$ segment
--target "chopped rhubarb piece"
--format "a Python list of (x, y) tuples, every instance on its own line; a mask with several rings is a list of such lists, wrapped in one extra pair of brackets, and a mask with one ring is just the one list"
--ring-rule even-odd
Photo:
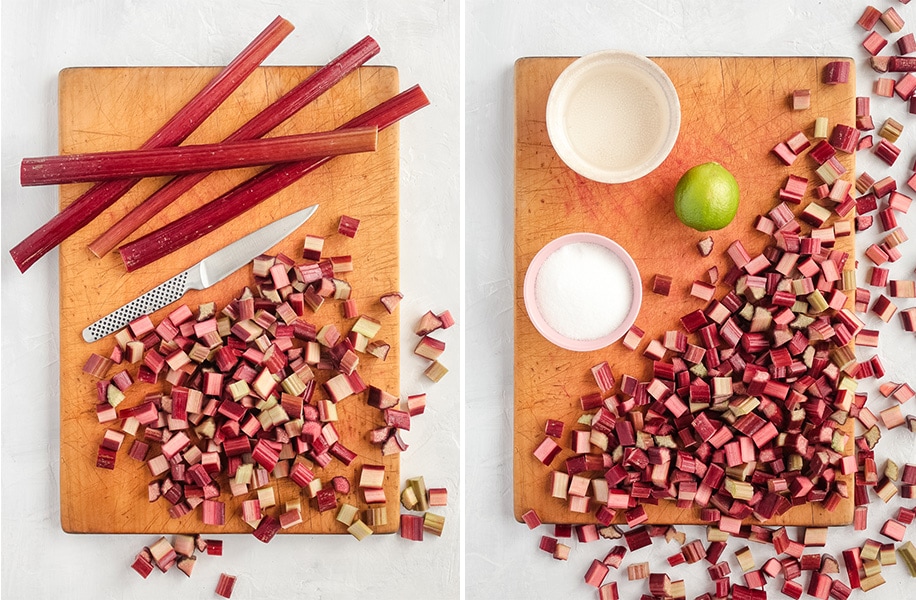
[(649, 571), (649, 562), (644, 562), (642, 563), (636, 563), (630, 564), (627, 568), (627, 577), (629, 581), (639, 580), (648, 578), (650, 574)]
[(793, 110), (807, 110), (810, 106), (810, 100), (811, 96), (810, 89), (798, 89), (793, 91), (791, 98), (792, 100), (792, 106)]
[(599, 388), (603, 394), (606, 394), (612, 390), (615, 384), (615, 380), (610, 367), (606, 361), (591, 368), (591, 372)]
[(215, 591), (217, 595), (226, 598), (231, 598), (232, 593), (236, 582), (236, 577), (221, 572)]
[(883, 138), (892, 143), (897, 141), (903, 130), (903, 125), (892, 118), (888, 118), (884, 123), (878, 132), (878, 135)]
[(269, 515), (265, 515), (260, 521), (253, 534), (257, 539), (264, 543), (269, 543), (281, 528), (280, 522), (276, 519)]
[(912, 73), (908, 73), (897, 81), (894, 87), (894, 91), (903, 101), (910, 101), (912, 110), (912, 100), (916, 91), (916, 76)]
[(414, 350), (414, 354), (434, 361), (438, 359), (445, 350), (445, 343), (435, 339), (427, 335), (421, 338)]
[(712, 251), (714, 246), (714, 242), (711, 236), (708, 236), (697, 242), (697, 247), (699, 252), (701, 256), (709, 256)]
[(875, 56), (887, 45), (888, 41), (875, 31), (872, 31), (861, 44), (870, 55)]
[(423, 534), (424, 530), (423, 525), (424, 520), (422, 516), (411, 515), (407, 514), (400, 514), (400, 537), (412, 541), (423, 541)]
[(794, 153), (785, 142), (780, 142), (775, 146), (773, 147), (771, 151), (784, 165), (789, 166), (793, 164), (797, 158), (797, 154)]
[(584, 577), (586, 583), (597, 588), (601, 587), (609, 571), (609, 567), (598, 559), (593, 560)]
[(302, 257), (308, 260), (318, 261), (321, 259), (324, 242), (324, 237), (307, 234), (304, 238)]
[(888, 78), (877, 78), (873, 85), (873, 91), (876, 96), (885, 97), (893, 97), (896, 83), (894, 79)]
[(445, 310), (437, 315), (437, 316), (441, 322), (441, 329), (447, 329), (455, 325), (456, 321), (449, 310)]
[(900, 154), (900, 150), (897, 146), (885, 139), (881, 139), (874, 148), (872, 153), (890, 166), (892, 166), (896, 161)]
[(881, 14), (880, 19), (891, 33), (899, 32), (904, 26), (904, 21), (893, 7), (889, 7)]
[(390, 349), (390, 345), (383, 341), (378, 340), (367, 343), (366, 352), (383, 361), (386, 359)]
[(535, 457), (544, 464), (549, 466), (560, 452), (562, 448), (551, 438), (547, 436), (539, 445), (534, 452)]
[(911, 541), (907, 541), (898, 548), (897, 551), (907, 568), (911, 577), (916, 577), (916, 548)]
[(348, 526), (347, 531), (359, 541), (360, 541), (373, 534), (373, 530), (361, 520), (357, 519)]
[(338, 226), (338, 233), (354, 239), (357, 232), (360, 221), (358, 219), (345, 215), (341, 215)]
[(136, 556), (134, 561), (130, 567), (145, 579), (147, 578), (154, 568), (149, 552), (145, 550)]
[(850, 64), (848, 61), (831, 61), (824, 67), (823, 80), (825, 84), (831, 85), (847, 83), (849, 78)]
[(656, 274), (653, 279), (652, 290), (654, 293), (665, 296), (669, 295), (672, 282), (672, 278), (664, 275)]
[(603, 585), (599, 589), (599, 600), (619, 600), (618, 590), (617, 586), (617, 582), (613, 581)]
[(634, 351), (641, 341), (645, 334), (644, 331), (634, 325), (628, 331), (624, 336), (621, 343), (627, 348)]
[[(380, 297), (380, 301), (383, 305), (389, 314), (393, 313), (396, 307), (403, 298), (403, 295), (399, 292), (390, 292), (392, 293), (385, 294)], [(441, 324), (441, 318), (440, 321)]]
[(557, 438), (562, 437), (564, 429), (564, 424), (562, 421), (550, 419), (547, 419), (545, 426), (545, 434), (551, 437)]
[(421, 337), (425, 336), (442, 327), (442, 320), (431, 311), (429, 311), (423, 315), (414, 330), (417, 335)]
[(867, 31), (870, 31), (876, 24), (881, 17), (881, 11), (872, 6), (867, 6), (864, 10), (857, 23), (862, 28)]
[(631, 530), (624, 534), (625, 540), (630, 551), (634, 551), (640, 548), (647, 546), (651, 544), (651, 538), (644, 526)]
[(916, 57), (894, 56), (888, 58), (887, 71), (898, 72), (909, 72), (916, 71)]
[(448, 369), (438, 361), (433, 361), (424, 371), (423, 375), (435, 383), (441, 380), (448, 371)]
[(571, 548), (567, 545), (561, 543), (557, 543), (553, 552), (553, 558), (557, 560), (568, 560), (568, 558)]
[(847, 153), (855, 152), (860, 134), (856, 128), (841, 124), (836, 124), (828, 142), (838, 150)]
[(873, 193), (877, 198), (881, 198), (896, 191), (897, 187), (896, 182), (892, 177), (888, 176), (878, 181), (873, 184)]

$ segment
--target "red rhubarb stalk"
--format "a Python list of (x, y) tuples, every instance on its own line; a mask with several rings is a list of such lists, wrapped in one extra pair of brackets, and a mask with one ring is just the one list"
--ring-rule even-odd
[[(293, 183), (328, 161), (330, 156), (284, 165), (275, 166), (242, 183), (223, 195), (165, 226), (121, 247), (119, 251), (128, 271), (133, 271), (195, 241), (204, 235), (226, 223)], [(338, 129), (351, 128), (375, 125), (381, 130), (430, 103), (420, 86), (414, 86), (346, 123)]]
[(371, 151), (376, 150), (377, 130), (374, 126), (342, 131), (311, 133), (236, 142), (195, 145), (29, 158), (22, 159), (20, 171), (21, 185), (28, 186), (100, 181), (124, 178), (147, 177), (211, 171), (300, 161), (310, 158)]
[[(367, 36), (310, 76), (226, 138), (226, 142), (260, 138), (318, 97), (379, 52), (379, 46), (373, 38)], [(179, 177), (173, 179), (123, 217), (114, 225), (89, 245), (90, 250), (99, 257), (112, 251), (128, 236), (176, 199), (205, 178), (208, 173), (198, 173)]]
[[(154, 148), (177, 145), (189, 135), (244, 81), (293, 29), (293, 25), (281, 17), (277, 18), (208, 84), (149, 139), (141, 148)], [(10, 252), (20, 271), (24, 272), (46, 253), (54, 248), (71, 235), (85, 226), (120, 198), (137, 183), (140, 179), (128, 179), (108, 182), (95, 185), (17, 245)]]

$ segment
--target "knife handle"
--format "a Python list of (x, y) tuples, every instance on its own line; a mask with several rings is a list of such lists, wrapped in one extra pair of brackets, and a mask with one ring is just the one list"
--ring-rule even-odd
[(147, 315), (180, 299), (188, 289), (188, 284), (189, 271), (184, 271), (147, 292), (85, 328), (82, 333), (83, 339), (88, 342), (94, 342), (126, 326), (136, 318)]

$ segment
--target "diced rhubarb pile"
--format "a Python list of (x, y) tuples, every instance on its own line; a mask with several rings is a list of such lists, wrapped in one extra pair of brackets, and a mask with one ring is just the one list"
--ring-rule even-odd
[[(865, 325), (872, 317), (908, 332), (916, 332), (916, 275), (901, 257), (908, 236), (901, 225), (916, 192), (916, 172), (899, 185), (891, 175), (848, 174), (841, 156), (866, 151), (887, 168), (897, 163), (901, 153), (897, 141), (912, 125), (891, 116), (872, 117), (870, 97), (856, 99), (856, 122), (832, 124), (817, 116), (808, 130), (789, 132), (771, 148), (776, 165), (811, 168), (810, 177), (792, 173), (776, 193), (773, 209), (754, 218), (753, 229), (770, 237), (760, 254), (749, 253), (739, 238), (723, 250), (729, 262), (725, 273), (710, 267), (707, 281), (693, 280), (688, 293), (705, 304), (680, 318), (680, 327), (654, 336), (634, 325), (621, 341), (623, 347), (642, 354), (652, 365), (648, 379), (615, 372), (614, 365), (603, 361), (590, 369), (596, 390), (580, 397), (582, 416), (573, 424), (549, 418), (531, 452), (545, 466), (546, 490), (577, 521), (589, 513), (594, 522), (577, 525), (553, 525), (553, 535), (540, 535), (539, 548), (559, 560), (568, 560), (571, 548), (560, 540), (575, 535), (580, 544), (603, 538), (623, 542), (589, 565), (583, 576), (601, 599), (619, 599), (617, 570), (625, 568), (628, 581), (646, 581), (642, 600), (681, 598), (766, 599), (766, 584), (779, 576), (782, 596), (845, 600), (858, 588), (865, 592), (885, 583), (881, 568), (901, 561), (916, 578), (916, 548), (906, 539), (916, 515), (916, 506), (901, 505), (894, 517), (868, 527), (868, 506), (874, 496), (884, 502), (916, 499), (916, 463), (900, 467), (888, 458), (880, 471), (875, 449), (883, 430), (905, 426), (916, 433), (916, 416), (912, 415), (913, 382), (885, 381), (871, 397), (859, 383), (886, 378), (885, 367), (877, 352), (880, 330)], [(916, 115), (916, 57), (916, 44), (897, 10), (867, 7), (858, 24), (868, 32), (863, 44), (876, 71), (894, 76), (877, 78), (875, 95), (900, 97)], [(827, 543), (827, 527), (807, 527), (794, 540), (788, 529), (765, 524), (795, 507), (814, 503), (828, 512), (852, 503), (855, 530), (876, 532), (862, 546), (843, 551), (844, 576), (837, 556), (816, 551)], [(710, 582), (687, 585), (628, 555), (652, 544), (655, 537), (678, 542), (679, 550), (666, 557), (670, 567), (706, 560)], [(671, 526), (650, 524), (646, 506), (666, 502), (695, 512), (706, 527), (706, 542), (691, 540)], [(741, 573), (736, 578), (723, 554), (729, 538), (768, 546), (766, 559), (758, 563), (747, 544), (732, 549)], [(860, 248), (861, 259), (842, 250), (842, 238), (880, 226), (880, 240)], [(850, 62), (841, 60), (825, 65), (822, 84), (849, 84)], [(790, 105), (796, 111), (810, 110), (818, 89), (789, 91)], [(674, 278), (657, 273), (649, 285), (656, 294), (670, 295)], [(531, 508), (521, 518), (530, 529), (543, 528), (541, 517)], [(902, 32), (893, 45), (874, 28), (879, 20), (890, 33)], [(711, 237), (696, 242), (701, 258), (713, 254)], [(883, 49), (897, 48), (898, 56), (880, 58)]]
[[(327, 303), (353, 309), (351, 285), (343, 278), (353, 267), (350, 257), (324, 257), (310, 234), (304, 244), (309, 261), (297, 262), (284, 255), (256, 257), (252, 265), (254, 283), (219, 311), (213, 303), (200, 305), (196, 311), (182, 304), (156, 324), (148, 315), (137, 319), (117, 334), (110, 356), (91, 355), (83, 371), (96, 379), (98, 421), (117, 425), (105, 431), (98, 450), (97, 467), (113, 470), (121, 447), (131, 459), (145, 462), (151, 477), (147, 495), (150, 502), (165, 498), (171, 518), (180, 518), (199, 507), (203, 524), (221, 526), (227, 522), (225, 495), (242, 498), (241, 516), (257, 538), (266, 543), (278, 532), (303, 522), (303, 510), (336, 511), (339, 521), (360, 539), (386, 523), (383, 456), (407, 449), (402, 433), (410, 429), (410, 418), (424, 413), (426, 393), (400, 397), (364, 381), (360, 373), (361, 361), (386, 359), (371, 349), (380, 347), (381, 322), (369, 314), (351, 312), (348, 331), (339, 329), (340, 320)], [(379, 448), (378, 465), (363, 462), (359, 487), (365, 504), (363, 516), (340, 505), (341, 499), (351, 497), (351, 483), (332, 462), (355, 470), (357, 455), (337, 427), (339, 404), (345, 402), (364, 402), (378, 409), (375, 429), (358, 428)], [(282, 502), (276, 496), (274, 482), (283, 479), (293, 482), (312, 503), (301, 507), (299, 494)], [(126, 401), (135, 382), (160, 385), (163, 390)]]

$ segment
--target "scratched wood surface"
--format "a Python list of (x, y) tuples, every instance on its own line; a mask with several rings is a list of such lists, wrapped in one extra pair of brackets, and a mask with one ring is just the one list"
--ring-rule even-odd
[[(588, 181), (567, 168), (549, 144), (544, 117), (550, 86), (573, 58), (520, 58), (515, 68), (515, 224), (514, 507), (516, 519), (533, 507), (545, 523), (594, 523), (594, 515), (569, 512), (566, 502), (550, 497), (549, 473), (569, 457), (570, 425), (559, 442), (564, 450), (548, 468), (531, 454), (544, 437), (545, 419), (559, 419), (572, 426), (581, 414), (579, 397), (598, 390), (589, 369), (607, 359), (617, 378), (626, 373), (646, 382), (650, 377), (652, 363), (641, 354), (650, 340), (679, 327), (679, 317), (705, 305), (688, 294), (693, 280), (705, 280), (706, 269), (717, 264), (721, 274), (727, 270), (726, 246), (735, 239), (741, 239), (753, 257), (765, 247), (769, 237), (753, 230), (753, 218), (777, 205), (776, 194), (791, 172), (816, 182), (811, 160), (803, 156), (790, 167), (782, 166), (769, 150), (800, 129), (812, 136), (815, 117), (827, 116), (830, 124), (854, 122), (855, 73), (847, 85), (823, 86), (820, 73), (829, 58), (653, 58), (668, 74), (678, 91), (683, 116), (679, 136), (673, 151), (660, 167), (642, 179), (627, 184), (609, 185)], [(585, 353), (566, 351), (547, 342), (535, 329), (525, 313), (522, 288), (528, 264), (539, 249), (557, 236), (580, 231), (599, 233), (617, 241), (633, 256), (643, 279), (643, 301), (636, 325), (648, 333), (636, 352), (627, 351), (619, 342), (603, 350)], [(718, 161), (735, 175), (741, 191), (740, 209), (732, 225), (712, 234), (716, 246), (710, 257), (701, 258), (694, 245), (705, 236), (679, 223), (672, 207), (672, 193), (677, 180), (689, 167), (709, 161)], [(853, 503), (850, 497), (831, 513), (814, 504), (797, 506), (768, 523), (799, 525), (847, 524), (852, 520)], [(699, 509), (679, 510), (672, 501), (645, 507), (651, 523), (699, 523)], [(671, 293), (667, 298), (651, 293), (652, 277), (658, 273), (674, 277)], [(792, 111), (788, 98), (795, 89), (811, 89), (811, 109)], [(854, 254), (854, 237), (839, 239), (835, 248)], [(844, 155), (840, 157), (852, 181), (855, 157)], [(845, 452), (852, 452), (852, 436)], [(720, 284), (717, 298), (726, 292)]]
[[(112, 336), (89, 345), (81, 339), (81, 330), (88, 324), (238, 238), (279, 217), (318, 202), (317, 214), (271, 251), (300, 260), (304, 234), (325, 235), (324, 256), (352, 255), (355, 271), (341, 276), (350, 282), (359, 310), (382, 321), (380, 336), (393, 345), (385, 363), (367, 355), (361, 358), (359, 370), (366, 382), (399, 394), (398, 314), (388, 315), (376, 299), (383, 293), (399, 288), (398, 131), (395, 125), (379, 133), (378, 152), (339, 157), (189, 247), (128, 275), (116, 253), (97, 260), (85, 246), (113, 222), (166, 180), (148, 178), (94, 222), (65, 242), (60, 248), (61, 406), (61, 521), (64, 531), (95, 533), (247, 532), (252, 529), (240, 519), (241, 500), (257, 497), (252, 493), (230, 499), (225, 479), (221, 480), (227, 516), (226, 527), (204, 526), (198, 509), (179, 519), (169, 519), (167, 500), (147, 503), (148, 470), (127, 455), (132, 438), (128, 436), (112, 472), (95, 467), (97, 447), (107, 426), (97, 423), (95, 381), (81, 370), (91, 352), (108, 355), (114, 344)], [(79, 68), (62, 71), (59, 80), (60, 151), (67, 153), (136, 148), (215, 75), (217, 68)], [(398, 72), (392, 67), (362, 67), (268, 135), (329, 130), (398, 93)], [(398, 456), (384, 457), (366, 438), (366, 431), (384, 424), (379, 410), (366, 405), (364, 395), (350, 397), (338, 404), (341, 441), (359, 455), (348, 469), (336, 460), (317, 474), (325, 481), (338, 474), (349, 477), (354, 491), (338, 500), (367, 508), (355, 490), (356, 477), (362, 464), (386, 465), (387, 525), (374, 528), (378, 534), (397, 530), (399, 467)], [(261, 67), (185, 142), (200, 143), (220, 140), (310, 74), (316, 67)], [(244, 169), (214, 173), (135, 234), (141, 235), (159, 227), (245, 180), (260, 169)], [(181, 300), (195, 311), (201, 302), (215, 301), (220, 309), (254, 281), (247, 266), (208, 290), (190, 292)], [(303, 523), (285, 531), (291, 533), (345, 533), (345, 528), (335, 521), (336, 510), (319, 514), (306, 495), (302, 495)], [(333, 321), (345, 332), (354, 320), (344, 321), (339, 303), (333, 301), (306, 319), (319, 325)], [(343, 213), (362, 220), (354, 240), (337, 234), (337, 220)], [(129, 387), (123, 407), (137, 404), (147, 392), (162, 391), (167, 383)], [(279, 504), (300, 495), (299, 488), (287, 479), (272, 483)], [(89, 186), (85, 185), (61, 186), (60, 206), (66, 206)], [(152, 315), (157, 324), (177, 303)]]

